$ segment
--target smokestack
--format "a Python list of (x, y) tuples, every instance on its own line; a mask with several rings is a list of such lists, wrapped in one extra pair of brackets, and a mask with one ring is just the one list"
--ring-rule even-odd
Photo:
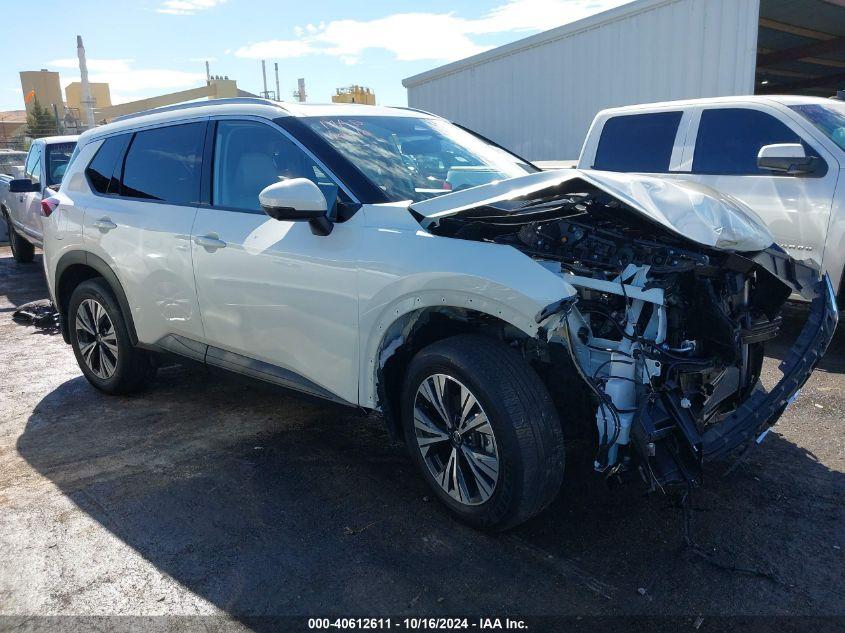
[(261, 96), (268, 99), (269, 95), (267, 90), (266, 67), (265, 60), (261, 60), (261, 64), (263, 81), (263, 91)]
[(81, 83), (81, 93), (82, 91), (81, 105), (84, 111), (86, 123), (89, 128), (94, 127), (94, 116), (93, 101), (91, 96), (84, 45), (81, 36), (77, 35), (77, 52), (79, 63)]
[(305, 78), (298, 78), (298, 89), (296, 94), (298, 101), (304, 103), (307, 97), (305, 86)]
[(279, 79), (278, 63), (276, 62), (274, 65), (275, 73), (276, 95), (276, 100), (281, 102), (281, 97)]
[(210, 69), (209, 61), (207, 60), (206, 59), (205, 64), (207, 79), (207, 83), (210, 83), (211, 80)]

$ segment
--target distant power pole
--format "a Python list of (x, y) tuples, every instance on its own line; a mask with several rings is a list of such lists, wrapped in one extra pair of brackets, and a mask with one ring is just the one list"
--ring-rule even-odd
[(267, 88), (266, 67), (265, 60), (261, 60), (261, 64), (263, 83), (263, 91), (261, 95), (264, 99), (269, 98), (269, 94)]
[(91, 96), (85, 51), (81, 36), (77, 36), (77, 50), (80, 72), (82, 98), (81, 103), (85, 115), (87, 126), (91, 129), (94, 125), (94, 115), (93, 100)]

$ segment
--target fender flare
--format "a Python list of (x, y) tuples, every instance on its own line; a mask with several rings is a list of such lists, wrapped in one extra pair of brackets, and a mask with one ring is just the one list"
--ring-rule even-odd
[[(138, 339), (132, 315), (131, 309), (124, 290), (117, 276), (108, 264), (101, 258), (87, 251), (77, 250), (64, 253), (57, 264), (55, 273), (56, 287), (56, 295), (59, 300), (58, 291), (61, 286), (61, 280), (66, 270), (73, 265), (83, 265), (92, 269), (105, 279), (113, 291), (121, 309), (123, 319), (132, 344), (137, 345)], [(66, 315), (62, 313), (62, 305), (57, 306), (61, 316), (62, 334), (66, 342), (69, 342), (69, 334)]]

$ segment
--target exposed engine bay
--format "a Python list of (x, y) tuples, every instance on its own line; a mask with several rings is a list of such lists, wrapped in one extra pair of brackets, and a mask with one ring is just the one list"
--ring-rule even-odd
[[(793, 261), (776, 247), (744, 253), (707, 246), (661, 226), (608, 192), (577, 179), (560, 185), (477, 206), (423, 224), (435, 235), (508, 245), (518, 249), (575, 287), (578, 295), (547, 307), (537, 315), (550, 364), (569, 358), (592, 395), (597, 436), (595, 468), (609, 477), (639, 473), (651, 488), (701, 483), (704, 459), (719, 459), (751, 446), (768, 430), (809, 375), (806, 364), (814, 366), (832, 336), (837, 314), (830, 317), (824, 283), (815, 268)], [(806, 339), (780, 366), (786, 378), (769, 394), (759, 384), (765, 342), (779, 335), (781, 309), (793, 291), (815, 297), (814, 307), (820, 316), (805, 328)]]

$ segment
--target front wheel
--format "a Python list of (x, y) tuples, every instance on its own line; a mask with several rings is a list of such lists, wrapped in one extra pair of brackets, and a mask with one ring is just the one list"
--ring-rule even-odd
[(13, 257), (16, 262), (21, 263), (31, 263), (34, 258), (34, 246), (18, 234), (14, 228), (10, 219), (7, 214), (7, 229)]
[(412, 457), (434, 494), (461, 520), (481, 529), (504, 530), (523, 522), (540, 512), (555, 498), (563, 479), (564, 463), (563, 437), (560, 423), (549, 393), (534, 370), (521, 356), (501, 342), (479, 336), (461, 335), (432, 344), (419, 352), (410, 363), (402, 394), (402, 414), (405, 439)]

